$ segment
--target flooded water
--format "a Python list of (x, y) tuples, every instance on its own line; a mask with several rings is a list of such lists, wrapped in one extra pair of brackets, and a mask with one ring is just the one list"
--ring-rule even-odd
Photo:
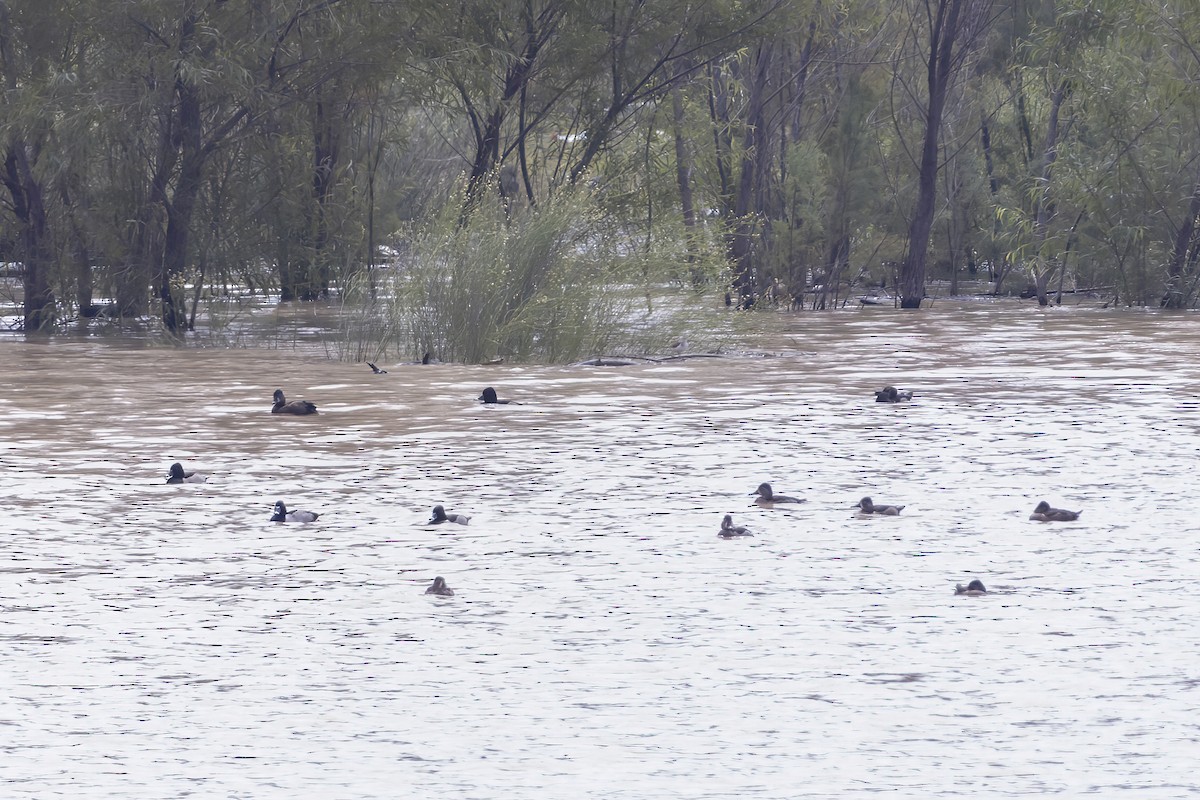
[[(1194, 474), (1200, 442), (1200, 325), (1194, 315), (942, 304), (914, 315), (888, 309), (762, 317), (761, 357), (704, 358), (621, 368), (385, 365), (388, 375), (287, 351), (160, 349), (107, 342), (0, 343), (0, 506), (5, 528), (0, 580), (0, 796), (156, 798), (791, 798), (1007, 796), (1196, 797), (1200, 691), (1197, 506)], [(268, 413), (273, 389), (317, 403), (319, 416), (286, 418)], [(1075, 523), (1042, 524), (1027, 519), (1038, 499), (1084, 512)], [(763, 480), (807, 503), (759, 509), (748, 495)], [(907, 506), (898, 518), (861, 518), (851, 507), (864, 495)], [(322, 514), (314, 524), (269, 523), (273, 502)], [(204, 485), (165, 485), (172, 461), (211, 475)], [(470, 525), (424, 526), (436, 503), (472, 516)], [(917, 392), (912, 404), (875, 404), (872, 392), (887, 383)], [(756, 535), (726, 542), (715, 535), (726, 512)], [(487, 385), (522, 404), (485, 408), (474, 400)], [(978, 577), (992, 590), (986, 597), (954, 597), (954, 585)], [(449, 598), (423, 595), (436, 574), (457, 591)]]

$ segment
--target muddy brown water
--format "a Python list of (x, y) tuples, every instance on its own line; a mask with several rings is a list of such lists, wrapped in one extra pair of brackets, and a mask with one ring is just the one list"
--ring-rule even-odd
[[(1195, 797), (1200, 682), (1197, 459), (1200, 442), (1200, 322), (1195, 315), (943, 304), (915, 315), (879, 310), (765, 317), (754, 355), (615, 368), (387, 364), (388, 375), (294, 351), (161, 349), (110, 341), (0, 342), (0, 511), (4, 526), (0, 587), (0, 797), (124, 797), (791, 798), (1005, 796)], [(283, 418), (268, 413), (274, 388), (319, 405), (317, 417)], [(1039, 499), (1084, 512), (1077, 523), (1035, 524), (1027, 516)], [(747, 496), (763, 480), (807, 503), (764, 510)], [(862, 495), (907, 506), (897, 518), (861, 518), (851, 508)], [(322, 514), (313, 525), (269, 523), (275, 500)], [(204, 485), (166, 486), (167, 467), (175, 460), (212, 476)], [(468, 526), (424, 526), (435, 502), (473, 517)], [(872, 392), (887, 383), (916, 391), (912, 404), (874, 404)], [(726, 512), (756, 536), (727, 542), (715, 536)], [(953, 586), (977, 576), (993, 591), (985, 598), (954, 597)], [(522, 405), (483, 407), (474, 400), (488, 384)], [(422, 594), (436, 574), (458, 592), (452, 599)]]

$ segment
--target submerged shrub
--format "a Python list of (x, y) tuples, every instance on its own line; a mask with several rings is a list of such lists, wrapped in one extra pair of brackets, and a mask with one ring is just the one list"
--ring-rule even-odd
[(445, 361), (480, 362), (498, 357), (564, 363), (617, 349), (643, 349), (656, 332), (660, 338), (671, 326), (670, 311), (655, 307), (650, 298), (678, 275), (716, 274), (722, 266), (718, 241), (684, 267), (685, 244), (680, 230), (656, 230), (650, 247), (645, 236), (602, 209), (585, 187), (559, 192), (553, 200), (537, 207), (509, 210), (499, 201), (478, 203), (469, 216), (463, 217), (461, 201), (451, 201), (435, 220), (403, 234), (396, 249), (403, 254), (393, 276), (390, 321), (401, 353), (433, 352)]

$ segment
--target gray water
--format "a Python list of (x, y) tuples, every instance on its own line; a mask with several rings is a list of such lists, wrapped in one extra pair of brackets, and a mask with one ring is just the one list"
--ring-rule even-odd
[[(289, 351), (163, 349), (96, 341), (0, 344), (0, 510), (5, 528), (0, 566), (0, 797), (241, 798), (790, 798), (1006, 796), (1196, 797), (1200, 691), (1196, 488), (1200, 327), (1195, 315), (942, 304), (914, 315), (887, 309), (764, 317), (756, 355), (610, 368), (386, 364), (388, 375)], [(268, 412), (273, 389), (317, 403), (320, 416), (284, 419)], [(1084, 512), (1078, 523), (1042, 524), (1027, 519), (1038, 499)], [(748, 495), (762, 480), (808, 503), (759, 509)], [(322, 514), (313, 525), (268, 522), (275, 499)], [(907, 506), (897, 518), (863, 518), (851, 508), (862, 495)], [(211, 475), (204, 485), (166, 486), (167, 467), (175, 460)], [(473, 516), (469, 526), (425, 526), (434, 503)], [(912, 404), (874, 404), (873, 391), (886, 383), (917, 391)], [(725, 512), (757, 535), (727, 542), (715, 536)], [(484, 408), (474, 400), (487, 384), (523, 404)], [(983, 598), (954, 597), (953, 586), (978, 576), (992, 591)], [(458, 592), (452, 599), (422, 594), (436, 574)]]

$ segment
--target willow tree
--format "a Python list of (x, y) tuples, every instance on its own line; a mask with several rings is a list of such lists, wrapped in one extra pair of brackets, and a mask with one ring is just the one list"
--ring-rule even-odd
[[(921, 145), (915, 159), (917, 166), (917, 194), (907, 236), (907, 250), (901, 265), (898, 285), (902, 308), (919, 308), (924, 295), (927, 257), (938, 189), (937, 178), (941, 167), (940, 150), (943, 116), (950, 91), (955, 82), (962, 80), (991, 20), (993, 0), (915, 0), (908, 7), (907, 47), (921, 54), (921, 62), (924, 66), (924, 86), (921, 92), (916, 85), (903, 84), (904, 96), (920, 105), (919, 115), (922, 131)], [(903, 82), (904, 71), (897, 65), (896, 74)]]
[(1163, 209), (1162, 217), (1168, 222), (1169, 253), (1166, 265), (1166, 285), (1159, 305), (1177, 310), (1189, 306), (1196, 296), (1200, 261), (1200, 144), (1194, 134), (1200, 124), (1200, 21), (1191, 5), (1186, 3), (1146, 4), (1154, 29), (1168, 54), (1164, 60), (1167, 70), (1163, 83), (1169, 98), (1178, 98), (1176, 119), (1181, 122), (1171, 130), (1187, 131), (1178, 143), (1179, 171), (1189, 182), (1182, 191), (1171, 193), (1176, 202)]
[(67, 12), (56, 3), (20, 4), (15, 15), (6, 0), (0, 0), (0, 75), (4, 90), (0, 100), (0, 115), (4, 117), (2, 127), (0, 179), (9, 197), (9, 207), (19, 229), (17, 253), (22, 263), (24, 329), (28, 332), (42, 332), (53, 324), (56, 312), (51, 280), (56, 255), (49, 208), (52, 201), (49, 181), (41, 164), (42, 156), (52, 162), (54, 112), (50, 102), (53, 85), (58, 72), (51, 56), (72, 47), (69, 27), (58, 24), (59, 17)]

